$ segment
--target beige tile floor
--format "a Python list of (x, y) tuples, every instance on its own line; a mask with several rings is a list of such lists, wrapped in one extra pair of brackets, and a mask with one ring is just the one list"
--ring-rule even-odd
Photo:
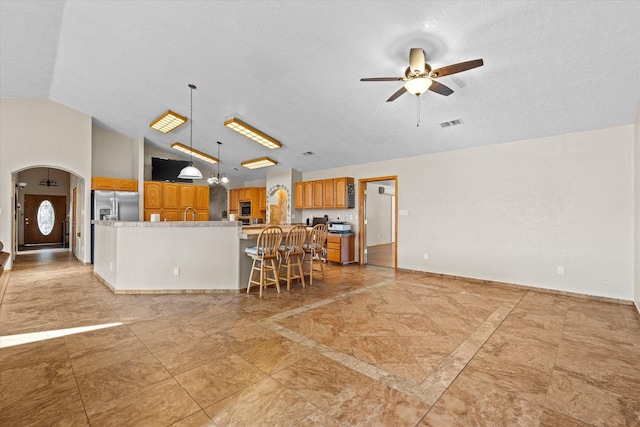
[(0, 349), (0, 426), (358, 426), (640, 426), (640, 319), (632, 306), (501, 286), (374, 267), (328, 266), (325, 277), (304, 289), (297, 283), (279, 295), (270, 287), (262, 300), (253, 294), (115, 295), (93, 276), (91, 266), (85, 266), (65, 254), (19, 255), (0, 306), (0, 332), (3, 336), (119, 322), (116, 326)]

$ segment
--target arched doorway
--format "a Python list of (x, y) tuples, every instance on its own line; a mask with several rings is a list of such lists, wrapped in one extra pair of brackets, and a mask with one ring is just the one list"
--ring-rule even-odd
[(72, 212), (73, 201), (71, 196), (73, 187), (72, 181), (76, 181), (69, 172), (56, 168), (39, 166), (25, 169), (14, 174), (14, 179), (16, 183), (14, 235), (15, 249), (18, 254), (46, 250), (61, 250), (68, 251), (72, 249), (71, 245), (72, 227), (74, 216)]

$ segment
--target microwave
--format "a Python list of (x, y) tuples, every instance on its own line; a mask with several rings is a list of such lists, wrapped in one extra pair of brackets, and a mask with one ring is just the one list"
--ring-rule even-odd
[(240, 204), (240, 216), (251, 216), (251, 205), (249, 202), (245, 202)]

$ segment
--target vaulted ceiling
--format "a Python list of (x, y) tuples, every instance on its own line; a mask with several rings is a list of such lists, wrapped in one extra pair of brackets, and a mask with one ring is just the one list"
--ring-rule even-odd
[[(188, 124), (166, 135), (149, 128), (149, 123), (168, 108), (189, 117), (189, 82), (198, 86), (193, 95), (193, 147), (216, 156), (217, 141), (223, 142), (220, 171), (242, 180), (264, 179), (266, 171), (241, 168), (240, 162), (266, 155), (280, 162), (276, 168), (293, 168), (303, 172), (634, 123), (640, 95), (640, 1), (166, 1), (0, 1), (0, 97), (47, 98), (93, 116), (95, 124), (127, 136), (144, 136), (150, 143), (166, 149), (175, 141), (189, 144)], [(422, 47), (432, 68), (482, 57), (485, 66), (438, 79), (455, 91), (448, 97), (429, 91), (418, 98), (407, 93), (391, 103), (385, 100), (402, 86), (402, 82), (361, 82), (359, 78), (402, 76), (408, 65), (410, 48)], [(222, 126), (225, 120), (235, 116), (282, 142), (280, 150), (268, 150)], [(461, 118), (463, 125), (442, 128), (439, 123)]]

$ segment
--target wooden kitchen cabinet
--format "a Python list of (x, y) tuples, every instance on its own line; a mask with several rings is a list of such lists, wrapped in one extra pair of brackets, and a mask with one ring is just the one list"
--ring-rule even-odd
[(161, 220), (166, 221), (181, 221), (183, 220), (183, 216), (181, 211), (176, 209), (163, 209), (163, 213), (161, 216)]
[(207, 210), (207, 219), (208, 215), (210, 200), (210, 192), (208, 186), (196, 186), (195, 193), (195, 206), (194, 206), (196, 210)]
[(99, 177), (92, 177), (92, 183), (91, 190), (116, 190), (117, 186), (117, 178)]
[(259, 190), (259, 210), (262, 211), (266, 211), (267, 206), (267, 202), (266, 187), (260, 187)]
[(316, 181), (312, 181), (313, 189), (313, 209), (323, 208), (324, 198), (324, 191), (323, 193), (324, 181), (322, 180), (318, 180)]
[(304, 207), (304, 182), (296, 182), (294, 185), (294, 209), (299, 210), (303, 209)]
[(355, 253), (354, 249), (355, 243), (355, 235), (351, 234), (343, 235), (329, 234), (327, 238), (327, 261), (329, 261), (343, 264), (353, 262), (355, 259)]
[(164, 182), (163, 185), (163, 209), (180, 209), (180, 184), (174, 183), (168, 183)]
[(91, 186), (91, 190), (102, 190), (121, 191), (125, 191), (138, 192), (138, 181), (131, 179), (125, 179), (106, 177), (92, 177)]
[(186, 184), (181, 184), (179, 188), (180, 194), (180, 201), (179, 208), (183, 210), (190, 207), (195, 209), (195, 199), (196, 189), (194, 185)]
[(248, 187), (241, 189), (240, 203), (241, 202), (251, 202), (252, 196), (252, 187)]
[(138, 190), (138, 182), (137, 180), (127, 179), (117, 179), (116, 182), (116, 187), (117, 191), (124, 191), (137, 192)]
[(162, 218), (163, 214), (162, 209), (144, 209), (144, 221), (151, 221), (151, 215), (154, 214), (159, 214), (162, 221)]
[(238, 214), (239, 206), (239, 196), (238, 189), (232, 189), (230, 190), (229, 191), (229, 213), (235, 214), (237, 215)]
[(208, 209), (206, 210), (196, 210), (196, 221), (208, 221), (210, 220), (209, 215), (209, 211)]
[(343, 177), (339, 178), (334, 178), (334, 195), (335, 193), (334, 202), (334, 208), (347, 208), (348, 189), (348, 185), (354, 184), (354, 178)]
[(144, 181), (144, 209), (163, 209), (163, 183), (159, 182), (151, 181)]
[(323, 182), (323, 208), (334, 208), (334, 198), (335, 194), (334, 185), (334, 179), (324, 179)]
[(313, 183), (312, 181), (308, 181), (303, 183), (303, 209), (313, 209)]

